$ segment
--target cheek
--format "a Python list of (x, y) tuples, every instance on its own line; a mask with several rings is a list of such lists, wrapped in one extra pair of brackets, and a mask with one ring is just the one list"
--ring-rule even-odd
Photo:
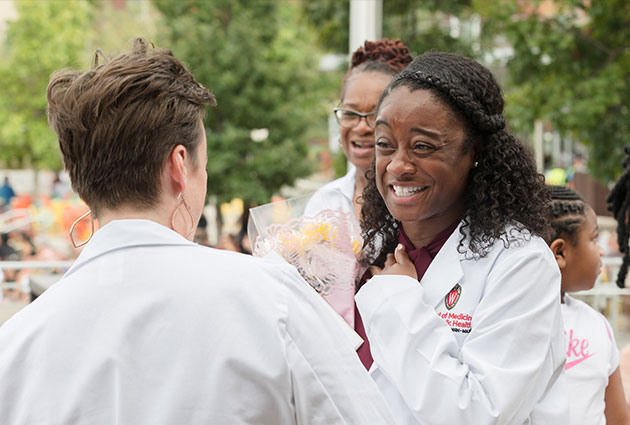
[(385, 183), (383, 180), (386, 173), (387, 166), (388, 162), (386, 159), (377, 157), (375, 163), (375, 179), (376, 185), (382, 196), (384, 192), (383, 189)]
[(349, 135), (352, 129), (340, 128), (340, 137), (342, 146), (344, 150), (347, 154), (347, 146), (349, 143)]

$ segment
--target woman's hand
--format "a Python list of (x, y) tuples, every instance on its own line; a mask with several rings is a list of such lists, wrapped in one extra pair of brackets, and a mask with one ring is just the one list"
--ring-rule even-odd
[(388, 254), (383, 268), (375, 266), (370, 267), (371, 276), (382, 275), (405, 275), (416, 279), (418, 278), (415, 266), (409, 258), (402, 244), (398, 244), (393, 254)]

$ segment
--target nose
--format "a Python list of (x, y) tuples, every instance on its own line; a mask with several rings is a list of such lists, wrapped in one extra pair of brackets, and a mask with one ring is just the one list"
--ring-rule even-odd
[(373, 134), (374, 130), (369, 126), (367, 121), (368, 117), (359, 117), (359, 121), (355, 127), (354, 126), (354, 130), (359, 134), (362, 135)]
[(404, 175), (413, 173), (415, 170), (415, 165), (412, 161), (406, 149), (398, 148), (392, 157), (391, 160), (387, 166), (387, 172), (394, 176), (399, 177)]
[(598, 252), (600, 257), (604, 256), (604, 252), (605, 253), (603, 248), (599, 243), (598, 245)]

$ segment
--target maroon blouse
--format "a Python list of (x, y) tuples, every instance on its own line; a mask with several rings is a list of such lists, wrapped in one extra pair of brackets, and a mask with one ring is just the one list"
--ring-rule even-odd
[[(399, 241), (404, 247), (410, 259), (414, 264), (418, 275), (418, 281), (421, 280), (432, 261), (446, 241), (457, 227), (460, 221), (458, 220), (441, 232), (430, 242), (425, 247), (415, 248), (405, 233), (401, 225), (399, 237)], [(355, 303), (355, 331), (360, 335), (364, 342), (357, 351), (360, 359), (364, 366), (369, 370), (373, 362), (373, 359), (370, 352), (369, 344), (361, 317)], [(361, 280), (359, 286), (360, 287), (372, 276), (367, 270)]]

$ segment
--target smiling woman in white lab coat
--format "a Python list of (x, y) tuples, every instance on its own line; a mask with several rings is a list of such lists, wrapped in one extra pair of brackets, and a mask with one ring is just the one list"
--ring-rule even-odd
[(391, 82), (380, 99), (375, 126), (376, 157), (364, 194), (362, 213), (366, 260), (374, 276), (362, 286), (355, 298), (369, 338), (374, 362), (371, 372), (401, 424), (516, 424), (564, 424), (569, 419), (566, 386), (563, 374), (564, 338), (559, 306), (560, 275), (553, 256), (540, 236), (547, 232), (545, 210), (549, 195), (529, 153), (504, 127), (503, 100), (499, 86), (489, 70), (472, 60), (458, 55), (437, 52), (419, 56)]
[(101, 425), (124, 424), (391, 424), (391, 418), (380, 392), (357, 358), (343, 328), (323, 300), (303, 281), (292, 267), (197, 245), (189, 241), (205, 202), (207, 152), (202, 118), (205, 106), (216, 101), (169, 51), (151, 48), (139, 38), (132, 50), (86, 72), (63, 71), (52, 76), (48, 90), (49, 120), (57, 135), (73, 185), (101, 225), (71, 268), (58, 283), (0, 328), (0, 422), (4, 425), (31, 424), (78, 424)]

